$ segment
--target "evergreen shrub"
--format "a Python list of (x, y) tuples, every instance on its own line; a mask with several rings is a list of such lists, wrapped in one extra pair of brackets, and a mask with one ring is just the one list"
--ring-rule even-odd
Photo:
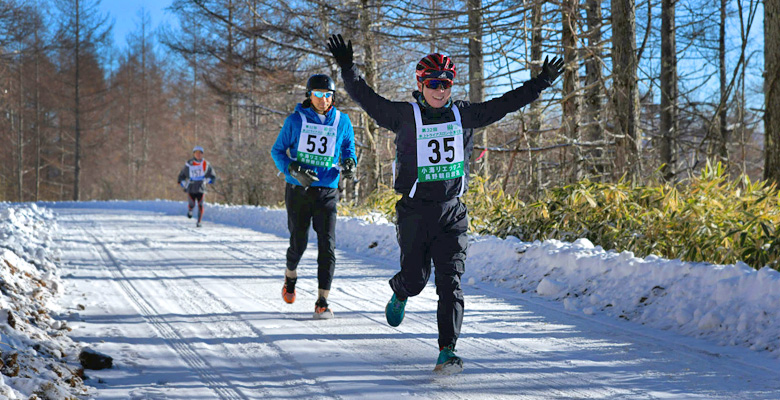
[[(586, 180), (545, 191), (534, 201), (525, 202), (501, 189), (500, 182), (473, 176), (464, 201), (469, 206), (470, 226), (472, 232), (503, 237), (511, 235), (526, 241), (552, 239), (571, 241), (583, 237), (604, 248), (631, 252), (640, 257), (653, 254), (666, 258), (708, 262), (716, 264), (730, 264), (741, 261), (757, 269), (766, 266), (778, 269), (780, 262), (780, 193), (775, 185), (762, 181), (752, 182), (746, 175), (732, 181), (720, 163), (707, 165), (699, 175), (677, 184), (666, 183), (634, 184), (624, 181), (605, 183)], [(369, 211), (380, 212), (393, 221), (395, 203), (399, 197), (391, 188), (384, 187), (372, 194), (364, 204), (348, 208), (347, 214), (361, 214)]]

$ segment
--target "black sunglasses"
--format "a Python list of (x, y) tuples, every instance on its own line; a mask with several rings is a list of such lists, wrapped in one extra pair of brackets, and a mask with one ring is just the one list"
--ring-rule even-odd
[(453, 82), (449, 80), (429, 79), (423, 82), (423, 83), (427, 88), (432, 89), (437, 89), (441, 88), (441, 89), (445, 90), (449, 88), (453, 85)]

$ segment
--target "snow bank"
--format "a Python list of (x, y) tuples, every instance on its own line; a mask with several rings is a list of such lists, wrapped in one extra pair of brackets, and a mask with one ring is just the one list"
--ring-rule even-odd
[(80, 398), (90, 395), (83, 383), (78, 358), (80, 348), (66, 335), (70, 330), (65, 323), (54, 318), (57, 314), (56, 297), (61, 294), (62, 286), (54, 260), (58, 259), (59, 252), (54, 249), (51, 232), (54, 227), (54, 217), (50, 210), (38, 208), (35, 204), (19, 205), (0, 203), (0, 373), (0, 399), (21, 399), (34, 398), (49, 399)]
[[(671, 330), (690, 336), (703, 337), (723, 345), (748, 346), (754, 350), (767, 351), (780, 358), (780, 273), (767, 267), (757, 271), (742, 263), (734, 265), (717, 265), (669, 260), (654, 256), (639, 258), (628, 252), (606, 251), (582, 238), (572, 243), (550, 240), (525, 244), (514, 238), (503, 240), (493, 237), (484, 237), (476, 240), (469, 253), (469, 268), (479, 279), (524, 292), (534, 292), (542, 297), (562, 301), (566, 309), (580, 311), (586, 314), (601, 313), (666, 330)], [(507, 257), (510, 253), (514, 257), (513, 266), (507, 269)], [(501, 260), (496, 260), (496, 254), (504, 255)]]
[[(571, 243), (556, 240), (528, 243), (513, 237), (502, 239), (490, 236), (473, 236), (471, 240), (464, 282), (481, 281), (562, 302), (565, 308), (589, 315), (603, 314), (714, 341), (723, 345), (745, 346), (780, 357), (780, 272), (767, 268), (756, 271), (742, 263), (731, 265), (716, 265), (664, 259), (654, 256), (639, 258), (628, 252), (607, 251), (583, 238)], [(396, 264), (399, 256), (394, 226), (388, 222), (367, 218), (340, 218), (337, 227), (338, 248)], [(261, 207), (208, 205), (203, 220), (248, 228), (287, 236), (286, 211)], [(50, 206), (129, 209), (151, 211), (183, 216), (187, 210), (183, 202), (145, 201), (125, 202), (111, 202), (54, 203)]]

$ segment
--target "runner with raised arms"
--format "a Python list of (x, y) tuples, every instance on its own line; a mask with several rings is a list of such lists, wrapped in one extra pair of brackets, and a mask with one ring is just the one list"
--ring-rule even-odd
[(439, 297), (437, 312), (439, 354), (434, 371), (438, 373), (456, 373), (462, 370), (462, 360), (454, 354), (463, 318), (464, 300), (460, 279), (465, 270), (468, 220), (467, 208), (459, 199), (467, 188), (469, 161), (473, 146), (473, 129), (491, 124), (536, 99), (541, 91), (550, 86), (562, 71), (563, 61), (557, 58), (544, 63), (541, 74), (500, 97), (481, 103), (451, 100), (450, 94), (456, 74), (455, 65), (448, 56), (437, 53), (426, 55), (417, 64), (415, 74), (417, 90), (413, 92), (414, 103), (391, 101), (377, 94), (360, 76), (353, 59), (352, 42), (346, 43), (340, 35), (332, 35), (327, 45), (340, 67), (347, 93), (382, 127), (395, 133), (396, 155), (394, 170), (394, 189), (403, 196), (396, 204), (397, 219), (396, 224), (400, 253), (400, 271), (389, 280), (393, 294), (385, 309), (387, 322), (394, 327), (402, 322), (407, 299), (421, 293), (429, 278), (434, 262), (436, 290)]

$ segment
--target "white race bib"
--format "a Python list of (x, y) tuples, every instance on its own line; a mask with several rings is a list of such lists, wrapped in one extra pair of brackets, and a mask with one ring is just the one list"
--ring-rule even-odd
[(340, 112), (336, 111), (335, 120), (333, 126), (308, 123), (304, 114), (299, 112), (303, 122), (301, 129), (297, 151), (296, 160), (307, 165), (323, 167), (332, 167), (337, 160), (334, 160), (337, 138), (337, 130), (340, 118)]
[(416, 103), (413, 103), (417, 128), (416, 139), (418, 182), (426, 182), (446, 180), (458, 178), (464, 176), (464, 156), (463, 131), (457, 107), (453, 106), (453, 111), (456, 117), (456, 121), (438, 124), (422, 125), (419, 107)]
[(204, 167), (205, 169), (205, 160), (203, 164), (189, 165), (189, 177), (190, 181), (199, 181), (204, 179), (205, 172)]

